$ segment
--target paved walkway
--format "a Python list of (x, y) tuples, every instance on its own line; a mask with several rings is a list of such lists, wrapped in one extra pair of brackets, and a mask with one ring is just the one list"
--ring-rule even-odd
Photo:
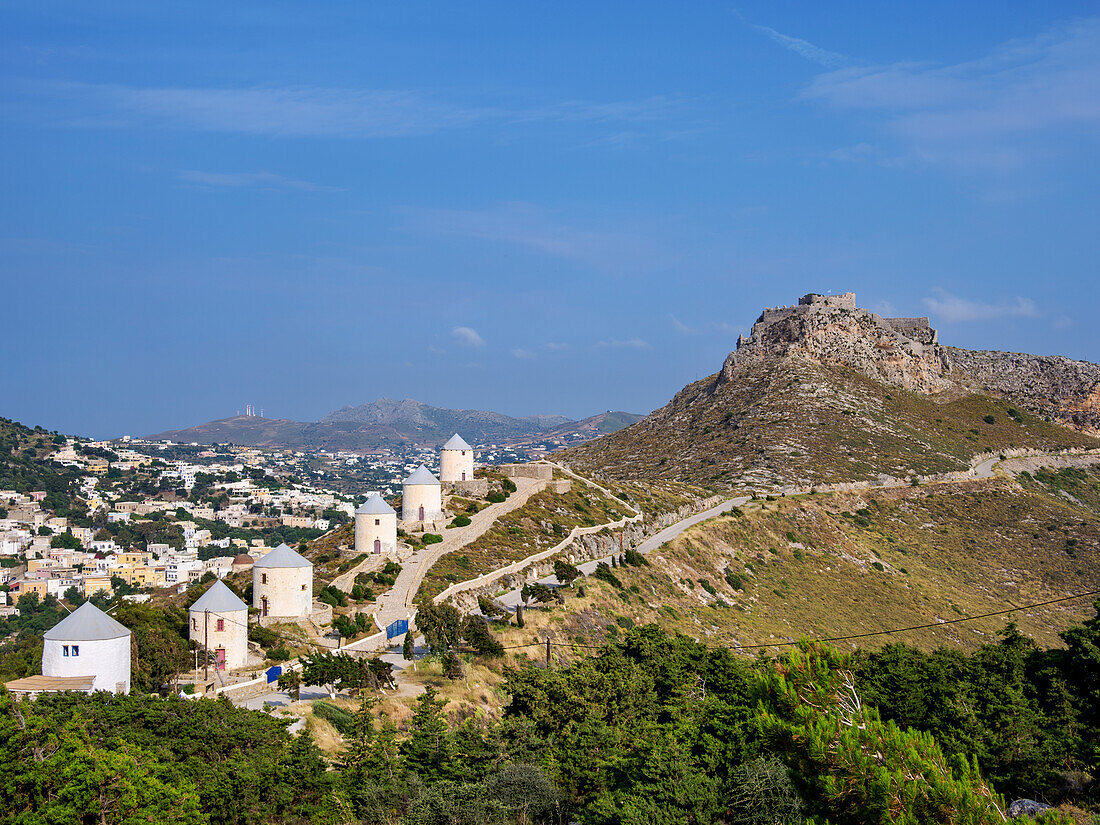
[(549, 483), (545, 480), (515, 478), (517, 489), (502, 503), (490, 505), (471, 517), (471, 524), (465, 527), (442, 530), (443, 542), (421, 548), (403, 562), (402, 569), (393, 588), (381, 596), (375, 615), (375, 623), (381, 629), (398, 620), (410, 618), (414, 612), (414, 601), (416, 593), (427, 572), (442, 556), (466, 546), (488, 531), (499, 518), (523, 506), (532, 496), (546, 488)]

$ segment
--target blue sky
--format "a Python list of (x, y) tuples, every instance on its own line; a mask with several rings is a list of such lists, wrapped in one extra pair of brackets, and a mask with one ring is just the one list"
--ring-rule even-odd
[(7, 304), (0, 336), (1, 415), (84, 435), (142, 434), (230, 415), (254, 402), (269, 416), (313, 420), (335, 408), (387, 395), (447, 406), (583, 416), (608, 408), (648, 412), (692, 379), (713, 372), (763, 307), (791, 303), (806, 291), (856, 291), (861, 304), (888, 314), (931, 315), (945, 344), (1100, 358), (1097, 205), (1100, 122), (1100, 6), (1094, 3), (395, 3), (53, 3), (0, 2), (0, 268)]

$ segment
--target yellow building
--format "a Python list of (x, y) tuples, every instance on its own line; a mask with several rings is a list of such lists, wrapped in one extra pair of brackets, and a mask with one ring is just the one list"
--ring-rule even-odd
[(88, 598), (101, 591), (110, 596), (113, 592), (111, 585), (110, 577), (106, 575), (98, 575), (94, 576), (86, 576), (83, 582), (83, 597)]

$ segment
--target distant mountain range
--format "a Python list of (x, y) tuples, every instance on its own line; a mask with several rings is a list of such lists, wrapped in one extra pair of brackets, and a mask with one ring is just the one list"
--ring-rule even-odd
[(532, 446), (545, 440), (560, 444), (575, 444), (628, 426), (643, 417), (630, 413), (610, 411), (578, 421), (555, 415), (536, 415), (517, 418), (490, 411), (437, 408), (411, 399), (399, 400), (381, 398), (374, 402), (333, 411), (315, 423), (253, 416), (234, 416), (183, 429), (148, 435), (150, 439), (202, 444), (229, 443), (244, 446), (277, 447), (305, 450), (321, 449), (369, 452), (409, 445), (436, 447), (456, 432), (473, 444)]

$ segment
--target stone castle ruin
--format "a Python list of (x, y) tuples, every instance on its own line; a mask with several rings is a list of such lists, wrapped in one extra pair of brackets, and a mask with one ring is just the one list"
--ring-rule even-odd
[(796, 305), (764, 309), (747, 336), (739, 336), (736, 351), (730, 354), (723, 369), (723, 380), (731, 380), (739, 366), (762, 357), (801, 356), (824, 362), (847, 365), (879, 380), (926, 393), (938, 393), (948, 388), (951, 366), (948, 351), (939, 345), (937, 333), (931, 326), (927, 317), (905, 318), (887, 318), (857, 306), (854, 292), (846, 292), (838, 295), (806, 294)]
[(737, 344), (738, 349), (761, 340), (763, 330), (775, 323), (801, 316), (827, 316), (832, 313), (849, 312), (864, 314), (870, 317), (876, 325), (885, 330), (889, 330), (923, 346), (934, 346), (938, 344), (938, 333), (932, 328), (928, 317), (886, 318), (857, 306), (855, 292), (846, 292), (839, 295), (826, 295), (810, 293), (801, 297), (796, 305), (764, 309), (752, 328), (749, 337), (739, 336)]

